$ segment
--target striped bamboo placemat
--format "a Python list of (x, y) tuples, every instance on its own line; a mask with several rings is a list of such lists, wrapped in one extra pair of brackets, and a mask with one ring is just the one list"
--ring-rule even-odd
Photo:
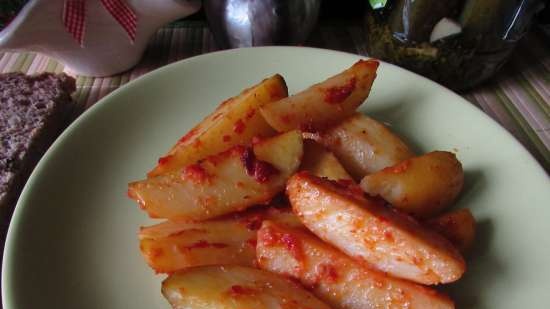
[[(550, 43), (537, 33), (532, 33), (521, 41), (511, 60), (492, 81), (472, 91), (461, 94), (468, 100), (477, 106), (508, 130), (528, 149), (547, 171), (550, 171)], [(103, 78), (77, 76), (77, 91), (75, 95), (78, 111), (84, 110), (115, 89), (135, 78), (149, 71), (172, 62), (197, 55), (218, 50), (209, 30), (203, 22), (184, 22), (161, 28), (152, 39), (140, 63), (132, 69), (119, 75)], [(306, 45), (337, 50), (366, 55), (365, 40), (366, 35), (360, 25), (324, 24), (316, 28)], [(64, 71), (64, 67), (54, 60), (43, 55), (31, 53), (16, 53), (6, 52), (0, 54), (0, 72), (8, 72), (19, 71), (31, 74), (47, 71), (54, 72)]]

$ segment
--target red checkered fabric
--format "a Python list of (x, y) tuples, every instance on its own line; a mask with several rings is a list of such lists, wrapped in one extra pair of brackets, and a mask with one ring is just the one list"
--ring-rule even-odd
[[(80, 46), (83, 47), (86, 23), (86, 0), (65, 0), (63, 12), (63, 23), (67, 31), (73, 36)], [(128, 35), (131, 42), (134, 42), (136, 36), (137, 26), (137, 16), (133, 10), (122, 0), (101, 0), (101, 3), (110, 14), (123, 28)]]
[(64, 4), (63, 17), (63, 21), (64, 25), (67, 30), (82, 47), (83, 45), (84, 36), (85, 30), (85, 19), (86, 15), (85, 0), (66, 0)]
[(101, 0), (103, 5), (125, 30), (133, 43), (135, 39), (137, 26), (137, 15), (133, 11), (124, 1), (120, 0)]

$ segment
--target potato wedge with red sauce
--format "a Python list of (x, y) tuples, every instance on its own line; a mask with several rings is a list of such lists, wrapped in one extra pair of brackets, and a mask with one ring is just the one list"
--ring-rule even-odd
[(353, 114), (359, 105), (363, 103), (368, 96), (375, 77), (379, 62), (375, 60), (360, 60), (346, 70), (306, 89), (289, 97), (263, 105), (260, 109), (266, 121), (279, 132), (283, 132), (298, 129), (305, 131), (314, 131), (324, 129), (339, 122)]
[(270, 207), (266, 209), (255, 209), (241, 213), (229, 215), (224, 217), (200, 222), (168, 221), (148, 227), (142, 227), (139, 232), (140, 250), (142, 255), (150, 267), (158, 273), (170, 273), (190, 267), (207, 265), (230, 264), (245, 266), (255, 266), (256, 256), (255, 248), (257, 231), (261, 226), (263, 220), (269, 219), (280, 224), (296, 227), (303, 226), (296, 216), (291, 212), (290, 208), (280, 208)]
[(303, 153), (303, 144), (301, 134), (295, 130), (262, 141), (250, 147), (236, 146), (229, 150), (175, 171), (129, 184), (128, 196), (134, 199), (152, 218), (164, 218), (172, 220), (203, 220), (234, 212), (243, 210), (251, 206), (269, 202), (275, 195), (283, 190), (287, 180), (299, 167)]
[(287, 183), (287, 193), (293, 210), (308, 229), (325, 241), (333, 245), (352, 257), (390, 275), (424, 284), (437, 284), (454, 282), (460, 278), (465, 270), (465, 261), (448, 240), (418, 223), (412, 218), (382, 204), (365, 198), (357, 185), (344, 186), (337, 182), (322, 179), (305, 172), (296, 173)]
[(446, 238), (463, 254), (468, 253), (474, 243), (476, 232), (476, 221), (470, 210), (465, 208), (449, 212), (428, 220), (424, 223), (430, 228)]
[(305, 286), (311, 287), (314, 294), (334, 308), (356, 309), (383, 308), (408, 308), (413, 309), (436, 308), (454, 308), (453, 302), (447, 297), (434, 290), (409, 281), (394, 278), (382, 272), (369, 268), (344, 254), (333, 247), (325, 243), (307, 231), (294, 229), (282, 226), (269, 221), (265, 221), (258, 233), (257, 255), (260, 268), (297, 279)]
[(225, 266), (207, 266), (190, 268), (171, 275), (162, 283), (162, 293), (174, 309), (282, 309), (286, 308), (299, 309), (330, 309), (330, 307), (319, 300), (313, 295), (298, 284), (286, 278), (272, 273), (257, 269), (239, 266), (223, 265)]
[(282, 76), (277, 74), (242, 92), (237, 96), (224, 101), (215, 111), (192, 129), (178, 141), (166, 155), (159, 159), (157, 166), (147, 176), (152, 177), (184, 167), (206, 157), (226, 150), (236, 145), (247, 144), (256, 136), (267, 137), (275, 135), (275, 131), (271, 128), (260, 114), (259, 109), (263, 105), (283, 98), (288, 96), (286, 84)]
[[(344, 71), (289, 97), (284, 78), (277, 74), (223, 102), (208, 116), (181, 138), (147, 175), (146, 179), (128, 184), (128, 193), (150, 217), (168, 220), (139, 230), (140, 252), (154, 272), (169, 274), (162, 284), (162, 293), (174, 309), (234, 309), (257, 308), (330, 309), (421, 308), (454, 308), (453, 302), (445, 295), (425, 285), (453, 283), (465, 273), (466, 265), (462, 254), (470, 249), (475, 238), (476, 222), (470, 211), (463, 209), (438, 215), (454, 202), (462, 189), (464, 178), (462, 166), (454, 154), (439, 150), (417, 157), (404, 140), (383, 124), (356, 111), (369, 95), (380, 63), (375, 60), (360, 60)], [(286, 189), (288, 200), (281, 194)]]
[(324, 147), (313, 140), (305, 139), (304, 142), (304, 156), (301, 165), (299, 169), (309, 171), (310, 173), (319, 177), (325, 177), (332, 180), (336, 180), (343, 179), (352, 180), (352, 178), (340, 163), (333, 153), (328, 150)]
[(321, 144), (334, 153), (338, 159), (346, 169), (358, 181), (366, 175), (374, 173), (387, 167), (392, 166), (406, 159), (413, 157), (414, 154), (407, 144), (387, 127), (374, 119), (359, 113), (355, 114), (325, 131), (320, 132), (315, 139)]
[(374, 196), (379, 195), (398, 209), (419, 218), (429, 218), (439, 213), (453, 204), (463, 187), (464, 177), (462, 166), (453, 153), (444, 151), (435, 151), (420, 156), (411, 158), (373, 174), (365, 176), (361, 181), (360, 186), (367, 193)]

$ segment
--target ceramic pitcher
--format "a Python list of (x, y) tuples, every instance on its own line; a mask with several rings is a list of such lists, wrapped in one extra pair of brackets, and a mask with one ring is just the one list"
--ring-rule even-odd
[(106, 76), (127, 70), (136, 64), (142, 56), (149, 39), (159, 27), (169, 22), (189, 15), (196, 12), (200, 7), (200, 0), (124, 0), (124, 4), (131, 9), (136, 18), (135, 37), (129, 38), (128, 33), (106, 8), (104, 2), (99, 0), (87, 1), (82, 1), (85, 5), (85, 23), (83, 39), (80, 43), (68, 30), (63, 21), (64, 10), (68, 0), (30, 0), (17, 16), (0, 34), (0, 50), (30, 51), (42, 53), (58, 60), (76, 74), (94, 76)]

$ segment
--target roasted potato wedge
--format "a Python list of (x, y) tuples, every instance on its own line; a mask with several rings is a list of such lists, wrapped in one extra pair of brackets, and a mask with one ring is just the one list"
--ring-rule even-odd
[(364, 176), (394, 165), (406, 159), (413, 157), (414, 154), (405, 142), (398, 136), (392, 132), (383, 124), (371, 118), (359, 113), (353, 115), (339, 124), (317, 135), (316, 140), (327, 148), (332, 151), (342, 164), (352, 175), (358, 181)]
[(336, 180), (343, 179), (352, 180), (351, 176), (347, 172), (333, 154), (315, 141), (306, 139), (304, 142), (304, 156), (301, 165), (299, 169), (309, 171), (310, 173), (319, 177), (325, 177), (332, 180)]
[(367, 193), (374, 196), (379, 195), (398, 209), (419, 218), (428, 218), (441, 212), (453, 203), (463, 188), (464, 176), (462, 166), (453, 153), (442, 151), (435, 151), (424, 155), (408, 159), (396, 165), (384, 169), (374, 174), (365, 176), (360, 183), (362, 189)]
[(207, 266), (191, 268), (169, 276), (162, 284), (162, 293), (174, 309), (280, 309), (284, 308), (305, 309), (330, 309), (330, 307), (322, 302), (298, 284), (278, 275), (261, 270), (246, 267), (224, 265), (226, 266)]
[(378, 68), (379, 62), (375, 60), (360, 60), (348, 69), (326, 80), (292, 96), (265, 104), (260, 109), (265, 119), (272, 127), (281, 132), (299, 129), (306, 131), (314, 131), (324, 129), (339, 122), (353, 114), (359, 105), (363, 103), (368, 96)]
[(449, 212), (427, 221), (426, 225), (446, 238), (462, 253), (464, 254), (468, 252), (474, 243), (476, 232), (476, 221), (469, 209), (460, 209), (455, 211)]
[(325, 243), (310, 233), (304, 230), (300, 231), (275, 224), (269, 221), (264, 221), (262, 227), (258, 232), (258, 242), (257, 249), (258, 263), (261, 268), (297, 279), (304, 285), (312, 288), (315, 295), (334, 308), (358, 309), (379, 308), (454, 308), (452, 301), (436, 291), (408, 281), (391, 277), (379, 271), (368, 268)]
[(462, 257), (449, 241), (436, 233), (421, 225), (413, 219), (382, 204), (365, 198), (356, 184), (349, 188), (339, 183), (316, 177), (306, 172), (301, 172), (291, 177), (287, 185), (287, 193), (293, 209), (304, 225), (319, 237), (338, 248), (350, 256), (388, 274), (423, 284), (436, 284), (453, 282), (459, 279), (465, 271), (465, 263)]
[(269, 219), (280, 224), (296, 227), (303, 226), (297, 217), (291, 212), (290, 208), (277, 208), (271, 207), (266, 209), (257, 209), (238, 214), (216, 219), (200, 222), (167, 221), (156, 225), (141, 228), (139, 233), (140, 249), (142, 255), (151, 268), (158, 273), (170, 273), (190, 267), (197, 266), (223, 264), (232, 264), (246, 266), (255, 266), (256, 256), (255, 248), (257, 231), (260, 227), (263, 220)]
[(157, 166), (147, 175), (150, 177), (157, 176), (164, 173), (184, 167), (208, 156), (213, 155), (228, 149), (236, 145), (247, 144), (256, 136), (267, 137), (275, 135), (274, 131), (267, 123), (259, 112), (259, 108), (265, 104), (288, 96), (286, 84), (282, 76), (277, 74), (244, 91), (237, 96), (224, 101), (215, 111), (180, 139), (165, 156), (160, 159)]
[(252, 149), (241, 146), (236, 146), (229, 150), (178, 170), (155, 177), (129, 184), (128, 195), (137, 201), (142, 208), (153, 218), (166, 218), (172, 220), (203, 220), (245, 209), (253, 205), (267, 202), (283, 189), (287, 180), (299, 167), (303, 153), (303, 146), (301, 134), (295, 130), (262, 141), (255, 144)]

